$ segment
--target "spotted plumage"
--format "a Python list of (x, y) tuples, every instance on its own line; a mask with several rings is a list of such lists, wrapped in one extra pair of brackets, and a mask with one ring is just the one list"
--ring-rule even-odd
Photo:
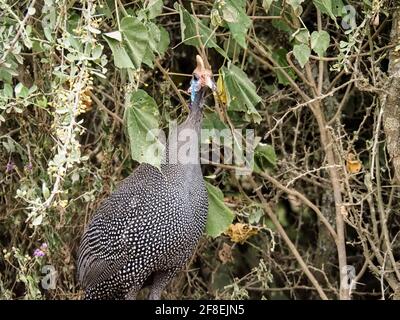
[[(208, 207), (208, 200), (197, 153), (189, 164), (169, 161), (170, 152), (176, 152), (180, 143), (174, 145), (168, 142), (166, 146), (167, 160), (160, 170), (148, 164), (141, 164), (100, 206), (82, 237), (78, 257), (78, 277), (87, 299), (134, 299), (145, 282), (151, 282), (150, 299), (159, 299), (163, 290), (168, 283), (184, 266), (193, 253), (205, 226)], [(196, 90), (191, 106), (191, 111), (186, 121), (177, 128), (178, 133), (190, 129), (198, 137), (200, 132), (204, 94), (204, 88), (200, 86)], [(193, 139), (189, 142), (197, 149), (198, 139)], [(203, 76), (196, 74), (196, 78)]]

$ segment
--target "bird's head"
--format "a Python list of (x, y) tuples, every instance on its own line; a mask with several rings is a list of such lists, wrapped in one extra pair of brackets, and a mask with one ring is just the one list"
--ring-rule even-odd
[(213, 91), (217, 90), (216, 89), (216, 85), (213, 79), (212, 71), (206, 67), (204, 62), (201, 56), (197, 54), (196, 59), (197, 66), (193, 72), (192, 79), (190, 85), (189, 92), (191, 95), (191, 101), (192, 105), (195, 101), (200, 101), (203, 97), (207, 87)]

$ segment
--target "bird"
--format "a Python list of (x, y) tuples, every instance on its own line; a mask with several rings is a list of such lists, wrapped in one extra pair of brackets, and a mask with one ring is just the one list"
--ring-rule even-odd
[[(149, 300), (159, 300), (163, 291), (167, 285), (184, 267), (193, 254), (204, 231), (208, 209), (208, 197), (201, 169), (198, 149), (202, 118), (202, 112), (207, 90), (216, 91), (216, 86), (206, 58), (207, 68), (202, 57), (197, 54), (196, 59), (197, 66), (193, 72), (189, 90), (190, 96), (189, 113), (185, 121), (178, 126), (165, 144), (164, 160), (159, 168), (146, 163), (141, 163), (130, 176), (123, 180), (114, 192), (100, 204), (84, 232), (79, 246), (77, 264), (77, 278), (85, 293), (84, 299), (136, 299), (138, 292), (145, 286), (150, 285)], [(180, 148), (189, 146), (190, 152), (180, 152)], [(171, 139), (171, 136), (178, 136), (178, 139)], [(180, 136), (186, 138), (183, 142)]]

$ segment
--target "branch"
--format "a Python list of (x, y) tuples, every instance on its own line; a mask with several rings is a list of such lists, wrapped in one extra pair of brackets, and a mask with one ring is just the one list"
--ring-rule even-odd
[(11, 42), (9, 47), (4, 53), (1, 59), (0, 60), (0, 66), (4, 64), (9, 53), (13, 50), (15, 45), (20, 37), (23, 31), (24, 31), (25, 25), (27, 21), (31, 15), (31, 11), (30, 9), (34, 8), (34, 7), (36, 0), (32, 0), (32, 1), (27, 10), (27, 12), (24, 18), (20, 24), (20, 26), (14, 38)]
[(335, 242), (337, 242), (337, 235), (335, 231), (329, 222), (316, 205), (315, 205), (305, 196), (296, 190), (288, 188), (283, 185), (277, 180), (265, 172), (259, 172), (258, 174), (273, 184), (278, 188), (285, 192), (285, 193), (290, 194), (298, 198), (306, 205), (312, 209), (317, 215), (321, 221), (325, 226), (328, 230), (332, 237)]
[(185, 100), (182, 96), (179, 90), (174, 83), (169, 75), (169, 74), (161, 65), (158, 60), (155, 60), (155, 64), (157, 67), (163, 74), (166, 79), (171, 85), (173, 89), (177, 95), (182, 105), (188, 110), (189, 110), (189, 108)]
[[(400, 90), (400, 51), (393, 49), (389, 55), (389, 78), (385, 86), (387, 89), (381, 96), (381, 104), (384, 110), (383, 117), (384, 130), (387, 138), (387, 149), (393, 164), (395, 176), (395, 180), (400, 181), (400, 121), (399, 117), (400, 111), (400, 98), (398, 94)], [(399, 43), (400, 39), (400, 9), (399, 9), (394, 13), (391, 37), (392, 43)]]
[(309, 268), (301, 256), (293, 243), (288, 236), (286, 232), (282, 226), (268, 203), (259, 189), (258, 185), (255, 182), (252, 176), (249, 176), (249, 180), (253, 188), (263, 205), (264, 210), (275, 226), (278, 232), (283, 239), (294, 256), (300, 265), (302, 269), (308, 278), (316, 289), (322, 300), (328, 300), (328, 298), (321, 287), (319, 283), (311, 272)]

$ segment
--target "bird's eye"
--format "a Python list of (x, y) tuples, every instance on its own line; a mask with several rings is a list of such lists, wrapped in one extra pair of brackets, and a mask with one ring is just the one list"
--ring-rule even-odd
[(199, 76), (197, 74), (193, 74), (193, 79), (197, 81), (199, 80)]

